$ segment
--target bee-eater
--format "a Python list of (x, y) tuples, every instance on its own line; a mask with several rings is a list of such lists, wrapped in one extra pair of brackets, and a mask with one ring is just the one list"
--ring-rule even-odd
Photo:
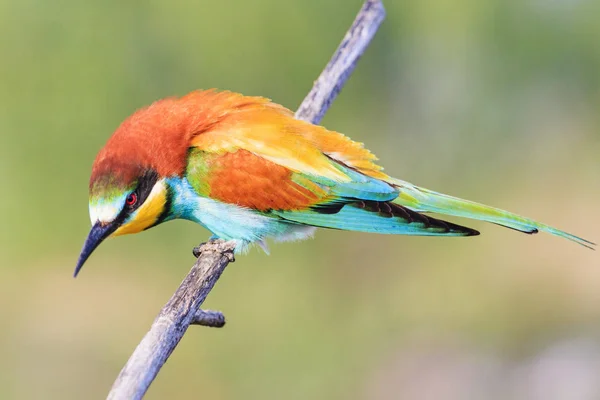
[(89, 185), (89, 206), (92, 228), (83, 247), (75, 271), (75, 276), (95, 248), (107, 237), (140, 232), (166, 221), (179, 218), (197, 222), (213, 233), (214, 237), (236, 241), (236, 251), (242, 251), (252, 244), (258, 244), (266, 250), (267, 237), (279, 241), (300, 240), (311, 236), (317, 227), (377, 233), (434, 236), (472, 236), (480, 234), (476, 230), (431, 217), (428, 212), (487, 221), (530, 234), (545, 231), (591, 248), (596, 244), (579, 237), (506, 211), (432, 191), (389, 176), (375, 163), (376, 157), (362, 145), (339, 133), (296, 119), (291, 111), (264, 98), (210, 90), (193, 92), (181, 98), (166, 98), (136, 112), (122, 123), (95, 158)]

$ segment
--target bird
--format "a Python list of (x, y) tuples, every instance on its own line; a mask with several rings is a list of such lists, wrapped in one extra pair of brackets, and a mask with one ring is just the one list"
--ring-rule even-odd
[(164, 98), (136, 111), (121, 123), (97, 155), (93, 164), (89, 184), (89, 212), (92, 226), (76, 264), (75, 277), (97, 246), (107, 238), (140, 232), (174, 219), (190, 220), (204, 226), (214, 237), (235, 242), (235, 253), (244, 252), (252, 245), (258, 245), (268, 253), (267, 239), (283, 242), (310, 238), (318, 228), (388, 234), (459, 237), (480, 235), (477, 230), (440, 219), (432, 214), (481, 220), (530, 234), (544, 231), (593, 249), (596, 243), (507, 211), (433, 191), (387, 175), (377, 163), (376, 156), (359, 143), (340, 133), (295, 118), (292, 111), (266, 98), (210, 89), (194, 91), (184, 96)]

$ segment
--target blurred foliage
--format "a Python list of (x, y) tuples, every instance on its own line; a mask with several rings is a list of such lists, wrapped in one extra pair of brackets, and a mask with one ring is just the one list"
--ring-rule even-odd
[[(7, 0), (0, 1), (0, 177), (4, 188), (0, 206), (4, 213), (0, 227), (0, 320), (0, 399), (102, 398), (140, 338), (193, 262), (190, 249), (209, 234), (191, 223), (173, 222), (143, 234), (108, 241), (99, 248), (76, 281), (70, 275), (88, 229), (87, 182), (93, 157), (119, 123), (132, 111), (159, 98), (212, 87), (266, 96), (293, 109), (299, 104), (359, 10), (361, 0), (151, 1), (146, 2)], [(484, 235), (470, 239), (427, 239), (322, 231), (310, 242), (274, 245), (270, 258), (256, 250), (229, 266), (206, 305), (225, 311), (229, 322), (223, 330), (192, 327), (152, 387), (147, 398), (278, 399), (346, 399), (397, 398), (399, 388), (391, 383), (377, 387), (402, 349), (429, 348), (429, 344), (455, 343), (465, 352), (494, 354), (506, 362), (517, 362), (566, 337), (589, 337), (595, 344), (600, 338), (600, 262), (597, 254), (548, 235), (530, 237), (489, 225), (473, 223)], [(427, 187), (513, 210), (597, 241), (600, 191), (600, 2), (593, 0), (469, 0), (411, 1), (389, 0), (387, 20), (323, 123), (368, 145), (390, 174)]]

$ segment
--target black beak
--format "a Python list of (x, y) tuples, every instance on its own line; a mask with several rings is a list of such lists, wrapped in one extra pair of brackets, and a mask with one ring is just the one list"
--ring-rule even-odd
[(113, 223), (102, 225), (100, 223), (96, 223), (92, 228), (85, 242), (77, 263), (74, 273), (74, 277), (76, 277), (85, 262), (102, 241), (115, 231), (118, 225)]

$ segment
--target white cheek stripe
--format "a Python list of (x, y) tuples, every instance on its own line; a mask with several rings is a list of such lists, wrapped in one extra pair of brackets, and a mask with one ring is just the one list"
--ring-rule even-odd
[(111, 202), (107, 202), (103, 200), (101, 200), (96, 203), (89, 205), (89, 209), (90, 217), (92, 225), (98, 222), (105, 223), (111, 222), (117, 218), (123, 207), (124, 203), (124, 195), (115, 199)]

